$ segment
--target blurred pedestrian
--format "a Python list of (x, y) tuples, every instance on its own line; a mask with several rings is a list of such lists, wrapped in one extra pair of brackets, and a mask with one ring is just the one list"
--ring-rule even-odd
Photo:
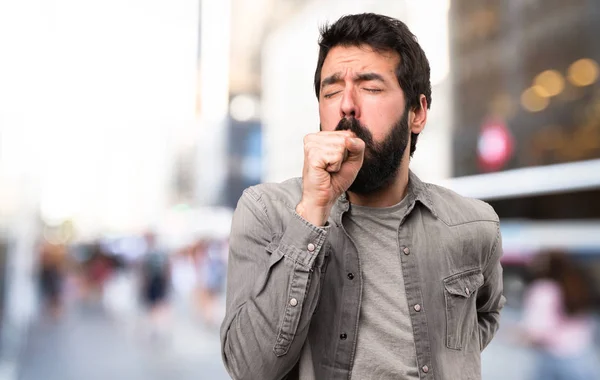
[(141, 279), (142, 297), (145, 305), (148, 309), (151, 330), (150, 333), (152, 337), (161, 338), (165, 337), (169, 316), (169, 309), (168, 298), (171, 282), (171, 273), (169, 259), (167, 253), (157, 247), (156, 236), (152, 233), (147, 233), (145, 237), (147, 248), (145, 253), (142, 257), (141, 270)]
[(41, 297), (43, 302), (43, 311), (53, 318), (57, 318), (62, 315), (63, 305), (62, 293), (65, 274), (65, 262), (67, 258), (66, 250), (63, 245), (57, 245), (44, 241), (41, 245), (39, 250), (40, 254), (39, 269), (38, 273)]
[(104, 290), (107, 279), (110, 277), (113, 271), (113, 264), (107, 253), (102, 246), (100, 242), (94, 242), (91, 247), (91, 254), (89, 259), (85, 264), (86, 276), (88, 291), (88, 301), (94, 304), (103, 302), (104, 298)]
[(534, 259), (532, 269), (534, 279), (526, 292), (524, 303), (523, 340), (537, 352), (537, 365), (532, 376), (532, 380), (600, 380), (600, 359), (594, 345), (594, 336), (595, 322), (592, 315), (593, 299), (591, 282), (586, 281), (585, 274), (565, 252), (543, 252)]
[(204, 245), (205, 249), (200, 266), (200, 274), (199, 278), (200, 282), (200, 311), (204, 322), (211, 327), (217, 327), (220, 321), (218, 313), (218, 297), (222, 294), (225, 283), (226, 271), (226, 264), (225, 260), (226, 250), (226, 246), (224, 242), (217, 239), (211, 239)]
[(198, 283), (198, 275), (193, 255), (193, 246), (189, 245), (175, 252), (171, 257), (172, 287), (177, 299), (177, 305), (183, 313), (190, 314), (194, 311), (195, 303), (195, 293)]

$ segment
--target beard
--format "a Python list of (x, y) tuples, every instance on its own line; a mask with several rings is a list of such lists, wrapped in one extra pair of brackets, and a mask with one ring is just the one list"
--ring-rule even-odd
[(342, 118), (335, 129), (336, 131), (347, 130), (354, 132), (358, 138), (362, 139), (365, 143), (365, 150), (363, 164), (357, 175), (356, 179), (349, 188), (348, 191), (363, 195), (371, 194), (383, 189), (390, 185), (396, 177), (405, 151), (409, 143), (408, 114), (405, 109), (405, 111), (398, 121), (394, 124), (390, 132), (382, 142), (376, 142), (369, 130), (353, 117), (349, 118)]

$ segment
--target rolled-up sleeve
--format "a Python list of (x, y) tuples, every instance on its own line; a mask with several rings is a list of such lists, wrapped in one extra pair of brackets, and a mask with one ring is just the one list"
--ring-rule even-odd
[(283, 231), (274, 231), (265, 204), (257, 192), (250, 188), (244, 192), (234, 213), (230, 238), (227, 283), (226, 315), (221, 328), (221, 342), (224, 364), (233, 379), (280, 379), (294, 367), (298, 360), (320, 292), (320, 266), (329, 227), (317, 227), (309, 223), (290, 209)]

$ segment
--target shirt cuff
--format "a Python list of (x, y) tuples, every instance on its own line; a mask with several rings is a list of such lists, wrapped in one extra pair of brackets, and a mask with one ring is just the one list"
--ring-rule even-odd
[(326, 241), (330, 228), (328, 224), (322, 227), (316, 226), (307, 221), (294, 211), (293, 215), (289, 218), (289, 222), (280, 242), (279, 248), (284, 255), (301, 265), (310, 270), (314, 267), (315, 260), (319, 253), (322, 249)]

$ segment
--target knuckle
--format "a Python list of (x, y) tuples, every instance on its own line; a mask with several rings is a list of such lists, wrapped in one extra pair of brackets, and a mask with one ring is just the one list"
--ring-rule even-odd
[(320, 152), (316, 149), (309, 149), (307, 152), (306, 156), (309, 162), (313, 162), (318, 161), (321, 155)]
[(318, 148), (314, 141), (309, 141), (304, 144), (304, 148), (305, 154), (310, 152), (313, 151)]

